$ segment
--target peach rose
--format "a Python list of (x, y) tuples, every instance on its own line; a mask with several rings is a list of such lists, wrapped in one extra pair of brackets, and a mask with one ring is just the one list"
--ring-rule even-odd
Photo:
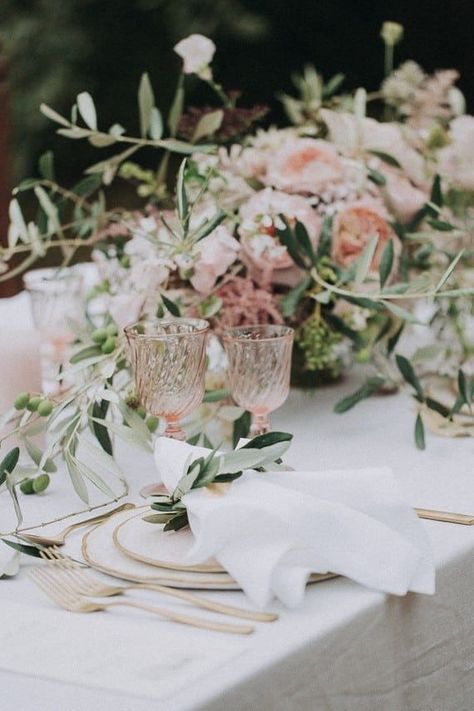
[(301, 270), (295, 265), (286, 248), (281, 244), (276, 235), (281, 213), (292, 226), (298, 221), (304, 225), (313, 246), (317, 245), (321, 227), (321, 220), (306, 199), (300, 196), (290, 195), (267, 188), (252, 196), (240, 209), (240, 220), (239, 233), (241, 238), (242, 258), (252, 278), (262, 286), (272, 283), (294, 286), (301, 278)]
[(218, 277), (224, 274), (237, 257), (240, 247), (239, 242), (232, 236), (227, 227), (220, 225), (211, 234), (204, 238), (198, 243), (197, 247), (199, 254), (198, 258), (194, 265), (194, 273), (190, 280), (193, 287), (199, 292), (205, 294), (209, 293), (214, 286)]
[(329, 184), (339, 182), (343, 175), (343, 165), (334, 147), (326, 141), (309, 138), (299, 138), (291, 137), (283, 145), (269, 160), (264, 180), (265, 184), (293, 193), (302, 192), (306, 193), (317, 194)]
[(376, 203), (361, 200), (353, 203), (339, 212), (334, 222), (332, 250), (332, 257), (339, 266), (347, 268), (361, 255), (364, 249), (373, 236), (378, 236), (378, 243), (370, 267), (370, 273), (378, 272), (382, 252), (388, 241), (392, 239), (394, 243), (396, 257), (399, 255), (401, 246), (399, 240), (387, 222), (388, 216), (383, 206)]

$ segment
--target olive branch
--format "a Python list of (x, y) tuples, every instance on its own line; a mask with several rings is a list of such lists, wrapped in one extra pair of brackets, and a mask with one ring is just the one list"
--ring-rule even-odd
[(287, 451), (292, 439), (292, 434), (281, 432), (270, 432), (255, 437), (241, 447), (228, 453), (220, 453), (215, 449), (211, 451), (207, 457), (200, 457), (186, 464), (186, 470), (173, 491), (168, 495), (161, 495), (153, 497), (152, 510), (159, 512), (146, 515), (143, 520), (153, 524), (164, 524), (164, 531), (178, 530), (188, 525), (188, 516), (183, 497), (191, 491), (216, 484), (230, 483), (241, 476), (245, 470), (251, 469), (264, 471), (269, 467), (278, 468), (281, 462), (281, 456)]

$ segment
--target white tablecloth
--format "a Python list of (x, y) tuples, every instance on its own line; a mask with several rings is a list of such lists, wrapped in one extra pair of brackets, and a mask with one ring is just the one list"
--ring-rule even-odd
[[(277, 623), (258, 625), (254, 636), (241, 638), (203, 632), (126, 611), (80, 617), (55, 609), (27, 578), (28, 559), (18, 578), (0, 581), (0, 698), (1, 711), (129, 711), (206, 709), (236, 711), (306, 711), (471, 711), (474, 703), (474, 527), (423, 521), (433, 545), (437, 570), (437, 594), (433, 597), (417, 595), (397, 598), (370, 591), (342, 578), (309, 587), (303, 607), (291, 612), (275, 607), (282, 615)], [(343, 416), (332, 413), (333, 404), (357, 385), (357, 373), (353, 372), (344, 384), (310, 392), (295, 391), (274, 418), (274, 426), (296, 434), (286, 460), (296, 468), (333, 468), (391, 465), (410, 505), (474, 513), (473, 440), (449, 440), (427, 435), (427, 450), (419, 453), (413, 445), (413, 414), (410, 402), (403, 394), (365, 402)], [(43, 521), (52, 508), (65, 511), (78, 504), (64, 478), (56, 476), (46, 496), (28, 498), (26, 506), (28, 520)], [(26, 663), (22, 673), (7, 671), (13, 664), (5, 660), (11, 647), (11, 659), (23, 659), (14, 637), (25, 639), (24, 625), (31, 626), (30, 644), (35, 645), (37, 664)], [(129, 452), (125, 454), (133, 492), (153, 477), (149, 469)], [(64, 648), (64, 664), (52, 674), (41, 662), (53, 644)], [(211, 593), (230, 603), (245, 604), (242, 593)], [(9, 502), (0, 498), (0, 529), (5, 531)], [(72, 669), (86, 670), (89, 663), (90, 674), (79, 682)]]

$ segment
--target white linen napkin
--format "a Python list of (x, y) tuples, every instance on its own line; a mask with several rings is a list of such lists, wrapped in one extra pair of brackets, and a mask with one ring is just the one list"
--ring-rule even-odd
[[(213, 556), (234, 577), (255, 604), (265, 606), (274, 596), (291, 608), (302, 602), (307, 579), (311, 573), (337, 572), (367, 587), (402, 596), (409, 591), (434, 594), (435, 571), (429, 541), (415, 513), (403, 500), (390, 469), (382, 467), (362, 470), (340, 470), (317, 472), (246, 472), (228, 487), (217, 490), (201, 489), (190, 491), (183, 499), (196, 542), (187, 559), (188, 564), (202, 563)], [(162, 439), (156, 449), (158, 467), (168, 489), (173, 489), (188, 462), (210, 451)]]

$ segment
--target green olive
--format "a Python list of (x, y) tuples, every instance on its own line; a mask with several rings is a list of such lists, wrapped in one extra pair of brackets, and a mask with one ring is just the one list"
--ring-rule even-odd
[(368, 363), (371, 357), (371, 349), (366, 347), (357, 352), (355, 356), (355, 360), (359, 363), (363, 364)]
[(159, 423), (159, 419), (153, 415), (148, 417), (146, 421), (146, 425), (151, 433), (153, 433), (157, 430)]
[(145, 409), (143, 406), (139, 406), (136, 410), (136, 413), (143, 419), (145, 419), (147, 414)]
[(32, 483), (33, 487), (34, 493), (40, 493), (46, 490), (50, 482), (50, 478), (48, 474), (44, 473), (35, 478)]
[(20, 483), (20, 489), (22, 493), (26, 495), (30, 495), (34, 493), (34, 486), (33, 479), (26, 479)]
[(103, 343), (101, 347), (102, 353), (106, 354), (110, 354), (115, 350), (116, 346), (116, 338), (113, 336), (109, 336), (105, 342)]
[(15, 409), (20, 410), (24, 409), (27, 405), (30, 399), (30, 395), (26, 392), (21, 392), (16, 398), (14, 402), (14, 405)]
[(37, 396), (30, 399), (26, 407), (31, 412), (35, 412), (38, 408), (40, 404), (43, 400), (43, 398), (39, 396)]
[(106, 341), (108, 334), (106, 330), (107, 329), (100, 328), (102, 329), (97, 329), (92, 332), (91, 337), (94, 342), (100, 344)]
[(50, 400), (46, 399), (43, 399), (39, 404), (37, 408), (37, 411), (40, 416), (45, 417), (49, 416), (51, 413), (53, 409), (53, 404)]
[(118, 330), (117, 326), (113, 323), (112, 323), (107, 326), (106, 331), (108, 336), (117, 336), (118, 334)]

